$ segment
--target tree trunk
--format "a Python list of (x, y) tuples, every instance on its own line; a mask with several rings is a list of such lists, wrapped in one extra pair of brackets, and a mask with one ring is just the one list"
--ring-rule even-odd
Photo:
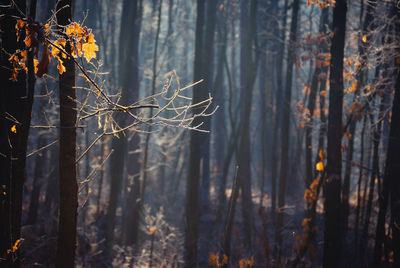
[[(282, 102), (282, 91), (283, 85), (282, 81), (283, 63), (285, 51), (285, 47), (286, 27), (287, 22), (286, 17), (288, 4), (288, 0), (285, 0), (285, 3), (283, 13), (283, 24), (282, 31), (279, 33), (278, 27), (275, 27), (275, 36), (279, 36), (282, 41), (282, 43), (275, 41), (274, 48), (278, 50), (278, 54), (275, 58), (276, 64), (277, 64), (275, 88), (274, 90), (276, 95), (275, 106), (275, 111), (273, 131), (273, 139), (271, 153), (272, 154), (271, 159), (271, 210), (272, 222), (276, 225), (276, 208), (277, 194), (276, 192), (277, 188), (277, 184), (279, 156), (278, 145), (280, 133)], [(273, 10), (278, 10), (278, 1), (274, 1)]]
[[(211, 93), (212, 91), (214, 68), (214, 48), (216, 17), (217, 1), (210, 0), (207, 1), (206, 22), (204, 37), (203, 57), (202, 70), (204, 81), (202, 86), (203, 88), (203, 99), (207, 99), (207, 93)], [(202, 188), (201, 193), (202, 209), (205, 213), (208, 209), (210, 200), (210, 152), (210, 134), (203, 134), (202, 141), (202, 176), (201, 184)], [(204, 129), (209, 131), (211, 128), (211, 118), (206, 116), (203, 120)]]
[[(68, 57), (62, 61), (67, 71), (60, 75), (59, 80), (60, 116), (60, 127), (59, 166), (59, 178), (60, 200), (59, 221), (57, 245), (56, 262), (56, 267), (73, 267), (75, 254), (76, 242), (77, 209), (78, 203), (78, 189), (76, 177), (76, 128), (75, 128), (77, 117), (76, 107), (75, 76), (75, 68), (73, 60)], [(68, 25), (72, 19), (72, 0), (61, 0), (57, 2), (57, 23), (61, 26)], [(66, 43), (66, 52), (71, 53), (71, 47), (69, 42)]]
[(291, 99), (292, 89), (292, 79), (295, 54), (295, 48), (297, 36), (297, 29), (299, 9), (299, 0), (294, 0), (292, 7), (292, 13), (288, 52), (288, 57), (286, 75), (286, 88), (284, 96), (281, 135), (281, 151), (280, 172), (279, 181), (277, 219), (277, 227), (276, 238), (277, 246), (280, 247), (282, 243), (283, 219), (283, 212), (285, 204), (285, 196), (288, 165), (289, 142), (290, 120)]
[[(218, 55), (216, 73), (214, 83), (214, 102), (217, 107), (218, 105), (218, 110), (212, 119), (213, 131), (215, 134), (213, 144), (214, 142), (214, 156), (215, 160), (214, 167), (216, 171), (214, 175), (218, 180), (216, 183), (218, 192), (219, 202), (219, 208), (225, 204), (225, 184), (222, 179), (223, 170), (226, 147), (227, 133), (225, 115), (225, 100), (224, 75), (224, 69), (226, 57), (227, 43), (227, 36), (228, 32), (227, 25), (227, 17), (224, 12), (218, 12), (218, 19), (217, 50)], [(217, 216), (218, 217), (223, 214), (218, 211)]]
[[(126, 105), (130, 102), (135, 102), (131, 98), (133, 92), (138, 91), (138, 88), (131, 84), (131, 79), (135, 76), (131, 74), (132, 66), (137, 65), (137, 61), (131, 53), (134, 42), (138, 42), (133, 37), (135, 30), (132, 31), (131, 26), (136, 22), (138, 14), (138, 0), (132, 1), (128, 0), (124, 0), (121, 21), (119, 44), (119, 66), (118, 70), (119, 84), (121, 88), (121, 92), (120, 105)], [(111, 146), (114, 152), (110, 157), (110, 165), (111, 183), (109, 199), (109, 204), (107, 214), (106, 239), (106, 247), (111, 251), (113, 244), (116, 212), (121, 189), (127, 144), (125, 133), (120, 133), (120, 137), (113, 137), (112, 139)], [(116, 120), (120, 126), (124, 126), (127, 121), (126, 115), (117, 114)]]
[[(185, 231), (185, 267), (195, 267), (197, 262), (198, 223), (199, 219), (199, 194), (200, 172), (201, 144), (201, 133), (193, 131), (190, 134), (190, 141), (189, 164), (186, 191), (185, 218), (186, 222)], [(201, 75), (202, 75), (203, 41), (203, 30), (205, 11), (205, 1), (197, 0), (197, 13), (195, 39), (194, 77), (194, 82), (202, 79)], [(200, 86), (195, 86), (193, 89), (193, 103), (199, 102), (202, 96)], [(197, 117), (192, 124), (197, 125), (200, 123)]]
[(256, 68), (257, 64), (253, 59), (252, 47), (255, 41), (256, 27), (256, 20), (257, 0), (241, 1), (240, 22), (240, 63), (241, 67), (240, 72), (240, 82), (241, 86), (240, 93), (240, 122), (239, 129), (240, 133), (239, 148), (237, 159), (239, 167), (239, 180), (242, 196), (242, 213), (244, 224), (245, 246), (249, 252), (251, 252), (252, 242), (253, 204), (251, 194), (251, 172), (250, 133), (250, 124), (253, 88), (256, 75)]
[[(46, 151), (37, 154), (35, 160), (34, 175), (31, 196), (29, 205), (28, 216), (26, 224), (31, 225), (35, 225), (36, 223), (39, 205), (39, 200), (41, 188), (44, 181), (43, 178), (46, 177), (44, 169), (45, 169), (44, 163), (46, 159)], [(39, 135), (37, 148), (41, 148), (47, 144), (45, 144), (46, 140), (44, 134)]]
[(358, 239), (359, 231), (360, 218), (361, 202), (361, 188), (364, 171), (362, 167), (364, 166), (364, 150), (365, 144), (364, 144), (366, 124), (366, 118), (364, 118), (363, 126), (361, 131), (360, 152), (360, 157), (359, 166), (360, 164), (359, 172), (359, 176), (357, 186), (357, 205), (356, 209), (355, 228), (355, 244), (356, 258), (357, 258), (359, 253), (358, 248), (358, 243), (359, 237)]
[[(0, 1), (1, 8), (0, 29), (1, 45), (2, 49), (0, 52), (0, 63), (3, 68), (0, 68), (0, 79), (3, 89), (0, 94), (0, 184), (2, 187), (0, 201), (0, 256), (6, 260), (0, 260), (0, 265), (9, 265), (9, 267), (18, 266), (19, 258), (14, 261), (10, 254), (7, 254), (7, 249), (11, 249), (14, 244), (20, 237), (22, 201), (22, 195), (25, 171), (25, 162), (26, 144), (25, 137), (27, 137), (29, 126), (24, 112), (28, 111), (30, 120), (30, 112), (26, 107), (28, 99), (26, 95), (26, 75), (24, 71), (19, 72), (16, 82), (10, 80), (13, 68), (8, 60), (9, 56), (7, 53), (15, 53), (17, 49), (24, 49), (22, 38), (17, 42), (15, 30), (16, 19), (11, 16), (20, 16), (18, 10), (26, 11), (26, 1), (14, 1), (10, 7), (10, 1)], [(11, 132), (11, 127), (16, 125), (16, 133)]]
[(343, 134), (342, 127), (343, 91), (343, 63), (346, 25), (347, 0), (338, 0), (333, 11), (333, 20), (332, 27), (334, 35), (332, 40), (331, 51), (330, 76), (329, 110), (328, 121), (328, 138), (327, 161), (327, 178), (324, 185), (325, 205), (324, 232), (323, 267), (339, 267), (340, 263), (342, 238), (341, 237), (342, 218), (341, 209), (341, 161), (342, 157), (341, 152), (341, 142)]
[[(389, 136), (389, 140), (384, 177), (384, 185), (389, 188), (390, 194), (391, 218), (390, 226), (392, 230), (392, 242), (394, 255), (393, 258), (393, 267), (400, 267), (400, 186), (400, 182), (398, 178), (400, 171), (400, 126), (400, 51), (397, 46), (395, 53), (396, 80), (394, 88), (395, 92), (393, 101), (391, 122)], [(396, 16), (395, 33), (396, 37), (400, 37), (400, 12), (398, 8), (396, 8)]]

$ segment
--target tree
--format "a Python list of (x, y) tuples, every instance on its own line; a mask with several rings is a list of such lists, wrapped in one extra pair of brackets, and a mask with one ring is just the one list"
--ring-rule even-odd
[[(75, 71), (75, 66), (72, 58), (68, 56), (62, 61), (66, 71), (60, 75), (59, 80), (60, 118), (60, 127), (59, 166), (59, 184), (60, 194), (59, 217), (59, 222), (57, 243), (56, 264), (57, 267), (73, 267), (75, 254), (76, 242), (77, 209), (78, 203), (78, 188), (76, 176), (76, 126), (77, 114), (76, 110)], [(57, 22), (60, 27), (70, 24), (72, 17), (72, 0), (59, 0), (56, 5), (57, 15)], [(67, 41), (65, 49), (67, 53), (71, 54), (71, 43)], [(61, 34), (63, 35), (63, 28), (60, 28)]]
[(294, 0), (292, 7), (292, 13), (288, 52), (288, 57), (286, 75), (286, 87), (283, 101), (284, 105), (282, 118), (281, 139), (281, 154), (280, 171), (279, 182), (278, 203), (277, 226), (276, 238), (277, 246), (281, 246), (282, 241), (283, 221), (283, 212), (285, 204), (285, 197), (288, 166), (289, 141), (290, 121), (291, 93), (292, 95), (292, 80), (295, 52), (295, 44), (297, 37), (298, 14), (299, 10), (299, 0)]
[[(207, 98), (207, 93), (210, 94), (213, 82), (214, 64), (214, 47), (216, 19), (217, 1), (211, 1), (207, 1), (206, 20), (206, 25), (204, 35), (203, 55), (202, 72), (202, 77), (204, 80), (202, 87), (203, 89), (202, 98)], [(202, 204), (204, 211), (208, 208), (210, 200), (209, 194), (210, 188), (210, 133), (204, 133), (202, 139), (203, 139), (202, 144), (203, 151), (202, 152), (202, 180), (201, 184), (202, 188), (201, 193)], [(211, 128), (211, 118), (204, 118), (204, 129), (209, 131)]]
[[(133, 96), (138, 96), (138, 84), (135, 80), (137, 72), (138, 61), (137, 54), (137, 45), (140, 29), (140, 20), (139, 5), (142, 1), (135, 1), (125, 0), (123, 3), (123, 10), (121, 20), (119, 51), (119, 84), (121, 88), (121, 97), (119, 103), (126, 106)], [(106, 245), (109, 250), (112, 249), (114, 235), (116, 211), (120, 195), (127, 144), (125, 133), (121, 133), (118, 137), (114, 136), (112, 139), (112, 143), (111, 147), (114, 151), (110, 158), (110, 162), (111, 186), (109, 198), (109, 204), (107, 212)], [(117, 122), (120, 126), (124, 126), (127, 122), (127, 115), (118, 113), (116, 117)], [(131, 143), (132, 149), (139, 145), (133, 143), (139, 142), (136, 137)], [(130, 25), (134, 25), (134, 31), (130, 30)], [(128, 241), (135, 238), (133, 234)], [(131, 66), (135, 67), (131, 74)], [(135, 188), (138, 182), (136, 179)]]
[(239, 168), (238, 174), (238, 178), (241, 191), (242, 203), (242, 213), (244, 224), (245, 246), (250, 253), (252, 246), (253, 203), (251, 196), (251, 169), (250, 165), (251, 161), (250, 142), (250, 120), (252, 104), (253, 88), (257, 72), (258, 57), (253, 52), (253, 46), (257, 44), (255, 39), (256, 33), (256, 20), (257, 0), (241, 1), (240, 10), (240, 62), (241, 66), (240, 71), (240, 96), (241, 100), (240, 111), (239, 136), (239, 146), (236, 155)]
[[(127, 166), (128, 182), (132, 181), (131, 190), (126, 200), (127, 204), (127, 208), (133, 204), (131, 211), (126, 217), (125, 228), (126, 244), (134, 244), (137, 242), (138, 236), (141, 202), (139, 201), (140, 197), (141, 184), (139, 175), (137, 175), (140, 171), (139, 154), (135, 151), (139, 150), (140, 138), (135, 132), (132, 137), (128, 141), (128, 148), (129, 150), (127, 158), (127, 162), (131, 164)], [(139, 45), (143, 4), (141, 0), (136, 3), (137, 9), (133, 22), (134, 26), (133, 36), (129, 38), (133, 40), (131, 51), (130, 61), (127, 61), (125, 68), (131, 71), (129, 84), (131, 88), (131, 96), (132, 100), (139, 100)], [(129, 24), (123, 26), (127, 28)]]
[(333, 20), (332, 24), (333, 36), (331, 46), (330, 81), (329, 104), (328, 126), (327, 141), (328, 145), (327, 150), (327, 178), (324, 184), (325, 205), (324, 232), (323, 267), (340, 267), (340, 256), (342, 239), (341, 236), (342, 217), (341, 210), (341, 164), (342, 155), (341, 150), (341, 142), (343, 134), (342, 121), (343, 97), (343, 64), (345, 37), (347, 6), (347, 0), (340, 0), (336, 2), (333, 13)]
[[(393, 266), (396, 267), (400, 265), (400, 232), (399, 228), (400, 216), (400, 200), (399, 196), (400, 188), (400, 184), (398, 178), (398, 174), (400, 174), (400, 160), (398, 152), (400, 149), (400, 144), (399, 140), (400, 134), (400, 62), (399, 60), (400, 56), (398, 47), (396, 47), (395, 54), (395, 60), (394, 64), (395, 68), (395, 81), (394, 88), (395, 92), (392, 107), (392, 114), (389, 135), (389, 139), (386, 156), (385, 169), (383, 179), (382, 192), (379, 201), (379, 208), (378, 221), (376, 229), (376, 236), (374, 252), (373, 267), (380, 267), (382, 252), (382, 246), (385, 236), (385, 227), (387, 208), (390, 201), (391, 213), (391, 218), (390, 227), (392, 231), (392, 242), (394, 255), (393, 258)], [(396, 19), (395, 26), (394, 26), (397, 39), (400, 34), (400, 13), (394, 2), (392, 5), (392, 11)]]
[[(185, 215), (185, 267), (192, 267), (196, 265), (197, 261), (198, 224), (199, 216), (199, 194), (200, 172), (201, 142), (201, 137), (202, 133), (195, 132), (191, 132), (190, 141), (189, 165), (186, 190)], [(197, 16), (196, 21), (195, 44), (194, 75), (193, 81), (199, 81), (201, 77), (203, 50), (203, 30), (205, 11), (205, 1), (197, 0)], [(193, 88), (193, 103), (194, 103), (201, 99), (202, 95), (201, 89), (198, 86)], [(198, 118), (194, 120), (194, 125), (198, 125), (200, 123)]]
[[(0, 184), (2, 188), (3, 194), (0, 199), (0, 241), (0, 255), (6, 260), (0, 260), (0, 264), (11, 267), (18, 266), (19, 261), (18, 252), (7, 252), (20, 244), (22, 201), (23, 186), (25, 179), (25, 166), (27, 143), (29, 131), (33, 99), (34, 81), (30, 75), (27, 89), (26, 85), (27, 79), (25, 72), (14, 73), (12, 65), (9, 60), (10, 56), (19, 50), (26, 52), (24, 43), (22, 38), (17, 40), (15, 26), (17, 21), (16, 17), (21, 17), (26, 10), (26, 1), (1, 1), (0, 4), (3, 16), (0, 18), (1, 40), (0, 65), (0, 81), (4, 87), (0, 94), (0, 127), (1, 131), (0, 138)], [(28, 60), (28, 65), (32, 73), (31, 57)]]

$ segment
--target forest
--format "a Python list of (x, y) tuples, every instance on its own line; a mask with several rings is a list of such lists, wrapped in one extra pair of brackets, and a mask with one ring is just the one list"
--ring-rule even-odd
[(0, 267), (152, 267), (156, 268), (227, 267), (249, 268), (256, 267), (400, 267), (400, 6), (397, 0), (52, 0), (0, 0)]

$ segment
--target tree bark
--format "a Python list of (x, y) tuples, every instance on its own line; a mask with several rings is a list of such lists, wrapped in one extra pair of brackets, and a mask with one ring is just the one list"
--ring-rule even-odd
[[(59, 166), (59, 185), (60, 195), (59, 218), (58, 237), (57, 241), (56, 264), (57, 267), (73, 267), (75, 254), (76, 242), (77, 209), (78, 203), (78, 189), (76, 177), (76, 128), (75, 128), (77, 117), (76, 107), (75, 76), (75, 68), (73, 60), (68, 57), (62, 61), (67, 71), (60, 75), (59, 80), (60, 116), (60, 127)], [(57, 13), (57, 23), (61, 26), (67, 25), (71, 22), (72, 16), (72, 0), (59, 0), (56, 7)], [(72, 49), (68, 41), (66, 47), (66, 52), (70, 53)]]
[(251, 194), (251, 174), (250, 131), (250, 124), (253, 88), (256, 75), (256, 69), (257, 63), (253, 58), (252, 46), (255, 45), (256, 23), (257, 0), (241, 1), (240, 20), (240, 62), (241, 66), (240, 73), (240, 97), (241, 101), (240, 110), (240, 122), (239, 129), (240, 133), (239, 144), (239, 149), (237, 157), (237, 161), (239, 166), (239, 175), (238, 175), (241, 192), (242, 202), (242, 211), (245, 240), (245, 244), (247, 251), (251, 252), (252, 242), (253, 204)]
[[(189, 165), (186, 189), (185, 218), (185, 268), (196, 267), (197, 259), (198, 226), (199, 216), (199, 194), (200, 172), (201, 146), (201, 133), (194, 131), (190, 133)], [(205, 11), (205, 1), (197, 0), (197, 13), (195, 37), (194, 79), (193, 80), (198, 82), (201, 78), (202, 71), (203, 43), (203, 30)], [(193, 89), (193, 103), (200, 101), (202, 96), (200, 86), (195, 86)], [(194, 120), (193, 125), (197, 125), (200, 123), (198, 118)]]
[[(282, 79), (283, 65), (285, 50), (285, 34), (287, 21), (286, 18), (288, 4), (288, 0), (285, 1), (282, 19), (284, 24), (280, 33), (278, 27), (275, 27), (275, 36), (283, 40), (281, 44), (276, 40), (273, 48), (278, 50), (278, 55), (274, 58), (277, 65), (276, 75), (272, 77), (276, 77), (275, 88), (274, 90), (276, 95), (275, 104), (274, 120), (273, 133), (273, 139), (271, 153), (271, 189), (271, 216), (273, 224), (276, 224), (276, 212), (277, 190), (278, 165), (279, 161), (279, 153), (278, 146), (280, 133), (282, 102), (282, 90), (283, 86)], [(278, 1), (276, 0), (273, 5), (273, 10), (276, 11), (278, 10)]]
[[(119, 44), (119, 66), (118, 70), (119, 84), (121, 88), (121, 93), (120, 104), (125, 105), (136, 100), (131, 100), (133, 92), (140, 90), (133, 84), (131, 84), (131, 80), (136, 75), (129, 72), (137, 65), (138, 59), (132, 55), (132, 48), (137, 40), (132, 37), (135, 32), (135, 28), (132, 32), (130, 25), (135, 25), (138, 14), (138, 0), (132, 1), (128, 0), (124, 0), (121, 21)], [(124, 166), (126, 154), (126, 145), (127, 147), (126, 133), (121, 133), (119, 137), (112, 137), (111, 147), (114, 151), (110, 158), (110, 165), (111, 183), (109, 199), (109, 204), (107, 214), (106, 237), (106, 247), (111, 251), (113, 244), (116, 212), (122, 183)], [(126, 115), (117, 114), (116, 119), (120, 126), (124, 126), (127, 121)]]
[(295, 53), (295, 48), (297, 36), (297, 31), (299, 8), (300, 0), (294, 0), (292, 7), (292, 13), (288, 52), (288, 57), (286, 75), (286, 88), (284, 96), (281, 135), (281, 158), (280, 165), (279, 188), (278, 193), (277, 226), (276, 238), (277, 246), (280, 247), (282, 243), (283, 219), (283, 212), (285, 204), (285, 196), (287, 176), (288, 166), (289, 141), (290, 121), (290, 117), (291, 101), (293, 72)]
[[(22, 193), (23, 189), (25, 154), (21, 154), (25, 148), (20, 147), (25, 135), (23, 130), (30, 127), (20, 124), (16, 122), (23, 122), (25, 107), (22, 97), (26, 97), (26, 75), (24, 71), (19, 72), (16, 82), (10, 80), (12, 73), (12, 67), (8, 60), (9, 55), (4, 52), (15, 53), (17, 49), (24, 49), (23, 41), (17, 42), (15, 28), (16, 20), (13, 16), (22, 16), (18, 13), (18, 9), (25, 11), (26, 1), (14, 1), (14, 5), (9, 6), (11, 1), (0, 1), (2, 17), (0, 19), (0, 33), (2, 50), (0, 52), (0, 63), (2, 67), (0, 70), (0, 79), (3, 89), (0, 93), (0, 181), (1, 188), (0, 207), (0, 256), (7, 260), (0, 260), (0, 265), (7, 267), (13, 267), (13, 265), (18, 265), (19, 257), (14, 264), (11, 254), (7, 254), (7, 249), (11, 249), (14, 244), (20, 237)], [(14, 124), (16, 127), (16, 133), (12, 133), (11, 128)]]
[(340, 267), (341, 247), (342, 240), (341, 233), (342, 222), (341, 205), (341, 161), (342, 157), (341, 150), (341, 142), (343, 134), (342, 127), (343, 91), (343, 63), (346, 26), (347, 0), (337, 0), (334, 8), (332, 28), (334, 34), (331, 47), (330, 80), (329, 108), (328, 123), (328, 138), (327, 161), (327, 178), (324, 185), (325, 205), (324, 232), (323, 265), (324, 268), (331, 267)]

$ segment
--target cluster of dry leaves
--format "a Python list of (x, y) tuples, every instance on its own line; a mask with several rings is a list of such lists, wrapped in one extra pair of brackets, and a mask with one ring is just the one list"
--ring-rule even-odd
[[(16, 50), (9, 58), (9, 62), (12, 64), (13, 72), (10, 80), (17, 81), (18, 74), (21, 69), (28, 73), (27, 62), (28, 51), (33, 52), (34, 60), (33, 58), (35, 72), (38, 77), (42, 77), (48, 70), (49, 65), (52, 59), (57, 60), (57, 68), (60, 74), (65, 73), (64, 59), (83, 57), (89, 62), (96, 57), (96, 53), (99, 49), (93, 34), (87, 27), (81, 27), (78, 23), (74, 22), (64, 27), (57, 26), (56, 32), (51, 29), (55, 27), (48, 24), (42, 25), (36, 22), (31, 21), (27, 19), (18, 19), (15, 27), (18, 42), (24, 35), (24, 42), (28, 50)], [(42, 50), (40, 60), (38, 60), (40, 50)]]

